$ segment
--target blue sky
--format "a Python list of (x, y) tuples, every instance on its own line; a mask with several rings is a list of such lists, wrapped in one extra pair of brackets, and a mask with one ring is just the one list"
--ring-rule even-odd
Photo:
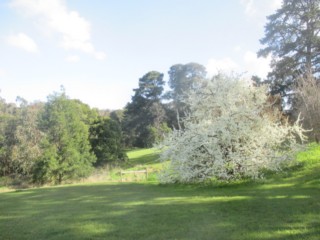
[(48, 95), (64, 86), (68, 95), (100, 109), (122, 109), (130, 99), (133, 93), (132, 89), (137, 87), (139, 78), (149, 71), (156, 70), (165, 73), (165, 80), (170, 66), (179, 63), (197, 62), (205, 66), (210, 76), (219, 70), (244, 73), (248, 76), (254, 74), (264, 77), (269, 70), (270, 59), (258, 59), (255, 54), (260, 47), (259, 39), (263, 37), (266, 18), (282, 5), (280, 0), (134, 0), (0, 0), (0, 96), (8, 102), (14, 102), (16, 97), (20, 96), (31, 102), (37, 100), (45, 101)]

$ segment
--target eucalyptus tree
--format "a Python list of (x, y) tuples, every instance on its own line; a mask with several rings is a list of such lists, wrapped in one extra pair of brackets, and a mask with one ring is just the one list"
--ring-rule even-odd
[(40, 131), (38, 124), (39, 116), (43, 109), (44, 103), (39, 102), (37, 103), (28, 104), (24, 99), (18, 98), (20, 105), (17, 112), (18, 112), (16, 119), (16, 124), (14, 132), (13, 131), (15, 142), (11, 151), (11, 159), (12, 163), (15, 167), (15, 173), (25, 176), (31, 176), (33, 169), (38, 158), (41, 156), (42, 152), (40, 145), (44, 137), (44, 133)]
[(15, 133), (17, 117), (16, 119), (17, 108), (15, 104), (6, 103), (4, 99), (0, 97), (0, 176), (5, 176), (9, 175), (14, 172), (14, 168), (13, 164), (11, 160), (12, 147), (14, 146), (15, 142), (14, 131)]

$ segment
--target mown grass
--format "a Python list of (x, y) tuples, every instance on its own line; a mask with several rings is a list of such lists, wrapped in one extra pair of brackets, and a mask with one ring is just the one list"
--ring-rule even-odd
[[(92, 181), (97, 183), (97, 180), (101, 181), (118, 182), (122, 181), (129, 182), (139, 182), (144, 181), (153, 182), (157, 180), (157, 173), (162, 169), (162, 164), (159, 159), (159, 151), (155, 149), (152, 148), (148, 149), (136, 149), (127, 151), (128, 160), (124, 162), (119, 162), (115, 164), (108, 165), (103, 168), (99, 169), (89, 178), (84, 180), (84, 182)], [(121, 177), (120, 171), (127, 171), (146, 170), (147, 168), (148, 174), (147, 180), (145, 174), (126, 174)]]
[[(308, 151), (297, 155), (301, 165), (279, 176), (257, 182), (202, 186), (196, 185), (169, 185), (163, 186), (153, 182), (83, 184), (34, 189), (29, 189), (12, 192), (0, 193), (0, 239), (141, 239), (247, 239), (283, 240), (292, 239), (320, 239), (320, 149), (317, 145)], [(151, 159), (156, 158), (156, 154), (144, 158), (143, 152), (137, 151), (128, 156), (133, 160), (127, 163), (129, 168), (133, 168), (140, 164), (141, 166), (157, 164)]]

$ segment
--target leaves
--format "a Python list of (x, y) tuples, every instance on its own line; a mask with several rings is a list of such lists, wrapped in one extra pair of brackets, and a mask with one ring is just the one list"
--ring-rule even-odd
[(183, 120), (185, 130), (175, 130), (167, 136), (159, 147), (163, 149), (162, 160), (171, 159), (170, 165), (161, 176), (161, 182), (200, 182), (213, 177), (224, 180), (246, 177), (259, 178), (262, 169), (279, 170), (285, 163), (291, 159), (292, 151), (297, 143), (297, 136), (302, 136), (303, 129), (297, 123), (293, 126), (286, 124), (281, 124), (282, 120), (275, 110), (270, 111), (271, 106), (268, 101), (267, 91), (265, 87), (254, 87), (242, 80), (222, 75), (217, 75), (210, 81), (203, 81), (201, 87), (190, 92), (183, 101), (190, 106), (190, 112)]
[(292, 86), (298, 79), (307, 74), (319, 75), (320, 71), (320, 62), (317, 60), (320, 56), (320, 44), (319, 46), (320, 37), (319, 33), (320, 29), (320, 0), (314, 0), (313, 1), (307, 0), (297, 1), (293, 0), (284, 0), (282, 7), (273, 14), (268, 17), (268, 22), (265, 28), (265, 36), (259, 41), (266, 46), (258, 52), (258, 56), (263, 57), (267, 57), (270, 53), (273, 57), (272, 70), (268, 75), (268, 79), (271, 84), (271, 91), (274, 95), (279, 93), (285, 96), (292, 90)]
[[(45, 104), (44, 111), (41, 117), (41, 123), (40, 127), (46, 135), (47, 144), (43, 144), (42, 146), (44, 154), (38, 161), (37, 166), (44, 166), (40, 170), (35, 172), (34, 179), (39, 182), (48, 181), (59, 183), (66, 180), (76, 178), (88, 176), (92, 168), (92, 164), (96, 161), (95, 155), (90, 152), (91, 147), (89, 141), (89, 127), (84, 123), (85, 116), (79, 107), (79, 102), (68, 99), (64, 93), (50, 96), (48, 102)], [(41, 171), (41, 175), (37, 173)]]

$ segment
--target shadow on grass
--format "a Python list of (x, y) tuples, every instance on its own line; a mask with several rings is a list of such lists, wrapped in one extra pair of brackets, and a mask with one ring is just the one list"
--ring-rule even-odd
[(311, 187), (289, 186), (283, 185), (265, 187), (257, 186), (233, 188), (216, 188), (188, 186), (163, 186), (148, 184), (97, 184), (25, 190), (9, 193), (0, 193), (0, 233), (3, 239), (165, 239), (261, 239), (269, 240), (306, 239), (319, 239), (320, 231), (320, 192), (319, 186)]

